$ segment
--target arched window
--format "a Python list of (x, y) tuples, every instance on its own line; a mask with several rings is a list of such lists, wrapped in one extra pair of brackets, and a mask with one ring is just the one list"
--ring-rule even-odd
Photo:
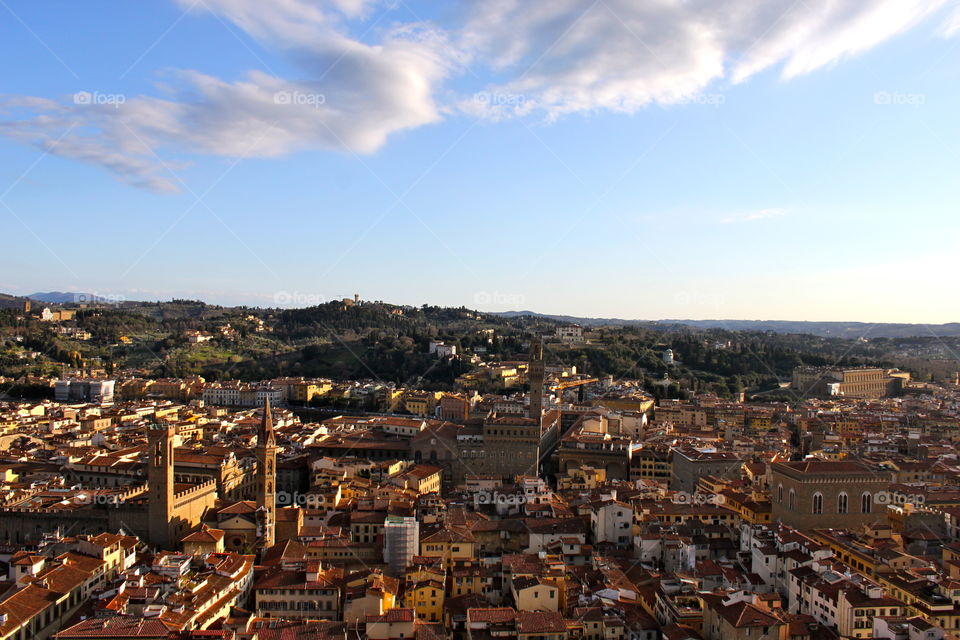
[(778, 487), (778, 503), (783, 503), (784, 486), (781, 483)]
[(823, 495), (818, 492), (813, 495), (812, 510), (813, 514), (823, 514)]
[(861, 505), (861, 513), (872, 513), (872, 496), (869, 492), (865, 492), (862, 494)]
[(837, 501), (837, 512), (840, 514), (844, 514), (848, 513), (848, 496), (845, 492), (841, 492), (838, 496)]
[(796, 497), (794, 489), (791, 488), (789, 491), (788, 502), (788, 507), (791, 511), (796, 509)]

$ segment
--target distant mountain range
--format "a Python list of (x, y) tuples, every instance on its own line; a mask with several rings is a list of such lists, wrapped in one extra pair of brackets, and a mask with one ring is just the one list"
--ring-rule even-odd
[(22, 307), (24, 301), (29, 300), (40, 303), (49, 304), (71, 304), (96, 302), (100, 303), (115, 302), (114, 300), (93, 294), (78, 292), (70, 292), (53, 291), (49, 292), (39, 292), (30, 294), (26, 296), (18, 296), (4, 293), (0, 293), (0, 308), (17, 308)]
[(932, 324), (841, 322), (758, 320), (712, 320), (666, 319), (653, 321), (612, 318), (595, 318), (545, 314), (525, 310), (502, 312), (498, 314), (506, 317), (529, 316), (548, 318), (561, 322), (574, 323), (584, 326), (646, 326), (660, 328), (671, 325), (679, 325), (707, 329), (725, 329), (733, 331), (768, 331), (787, 334), (804, 334), (825, 337), (853, 339), (864, 338), (954, 337), (960, 337), (960, 323)]

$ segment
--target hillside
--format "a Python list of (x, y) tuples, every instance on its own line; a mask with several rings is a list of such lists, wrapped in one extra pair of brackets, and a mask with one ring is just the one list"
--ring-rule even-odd
[(733, 331), (769, 332), (788, 334), (799, 334), (850, 339), (869, 338), (952, 337), (960, 337), (960, 323), (930, 324), (845, 322), (840, 321), (738, 320), (710, 319), (704, 320), (676, 319), (646, 320), (633, 320), (614, 318), (598, 318), (545, 314), (529, 311), (509, 311), (498, 313), (504, 317), (515, 318), (524, 316), (551, 319), (559, 322), (579, 324), (586, 327), (615, 326), (642, 326), (650, 328), (668, 329), (677, 325), (707, 329), (723, 329)]
[[(12, 308), (0, 309), (0, 376), (55, 375), (82, 367), (100, 369), (111, 375), (134, 375), (158, 377), (200, 375), (209, 380), (257, 380), (280, 376), (327, 377), (341, 379), (369, 379), (433, 389), (454, 389), (454, 380), (480, 362), (523, 360), (532, 334), (552, 336), (559, 324), (579, 319), (523, 313), (505, 314), (482, 313), (464, 308), (398, 306), (379, 302), (333, 302), (302, 309), (267, 309), (210, 305), (194, 300), (50, 305), (75, 312), (73, 319), (46, 323), (31, 315), (24, 316), (14, 296), (4, 296)], [(776, 389), (798, 365), (902, 366), (920, 377), (944, 375), (960, 368), (954, 353), (960, 349), (959, 338), (852, 338), (799, 333), (770, 331), (704, 327), (680, 323), (615, 323), (610, 319), (607, 324), (590, 324), (586, 342), (566, 345), (550, 339), (545, 346), (549, 364), (573, 365), (584, 374), (642, 379), (650, 392), (675, 397), (691, 391), (707, 390), (729, 397), (741, 391), (764, 392)], [(431, 339), (455, 345), (460, 358), (441, 360), (428, 352)], [(667, 347), (673, 350), (677, 362), (667, 365), (661, 357)]]

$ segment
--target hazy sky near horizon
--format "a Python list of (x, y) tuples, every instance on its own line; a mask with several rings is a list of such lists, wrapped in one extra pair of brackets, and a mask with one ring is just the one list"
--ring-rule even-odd
[(439, 304), (495, 311), (515, 309), (593, 317), (785, 319), (939, 323), (960, 320), (960, 300), (955, 292), (960, 112), (960, 6), (949, 0), (493, 0), (441, 3), (424, 0), (271, 0), (269, 12), (259, 0), (0, 1), (0, 230), (0, 291), (20, 294), (51, 290), (75, 290), (133, 299), (198, 298), (222, 304), (301, 306), (352, 295), (404, 304)]

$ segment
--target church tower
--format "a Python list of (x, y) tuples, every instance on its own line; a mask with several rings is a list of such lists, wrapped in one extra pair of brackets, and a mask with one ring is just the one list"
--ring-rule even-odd
[(276, 446), (269, 398), (265, 398), (263, 416), (258, 432), (256, 451), (257, 466), (256, 497), (257, 506), (264, 509), (264, 522), (262, 536), (263, 546), (268, 547), (273, 545), (275, 541), (276, 509)]
[(149, 542), (161, 549), (173, 550), (178, 540), (175, 539), (174, 506), (174, 440), (175, 428), (171, 423), (155, 425), (148, 429), (148, 488)]
[(543, 406), (544, 369), (543, 350), (542, 340), (539, 336), (535, 336), (532, 341), (528, 364), (528, 380), (530, 389), (529, 410), (529, 417), (538, 421), (538, 425), (542, 420)]

